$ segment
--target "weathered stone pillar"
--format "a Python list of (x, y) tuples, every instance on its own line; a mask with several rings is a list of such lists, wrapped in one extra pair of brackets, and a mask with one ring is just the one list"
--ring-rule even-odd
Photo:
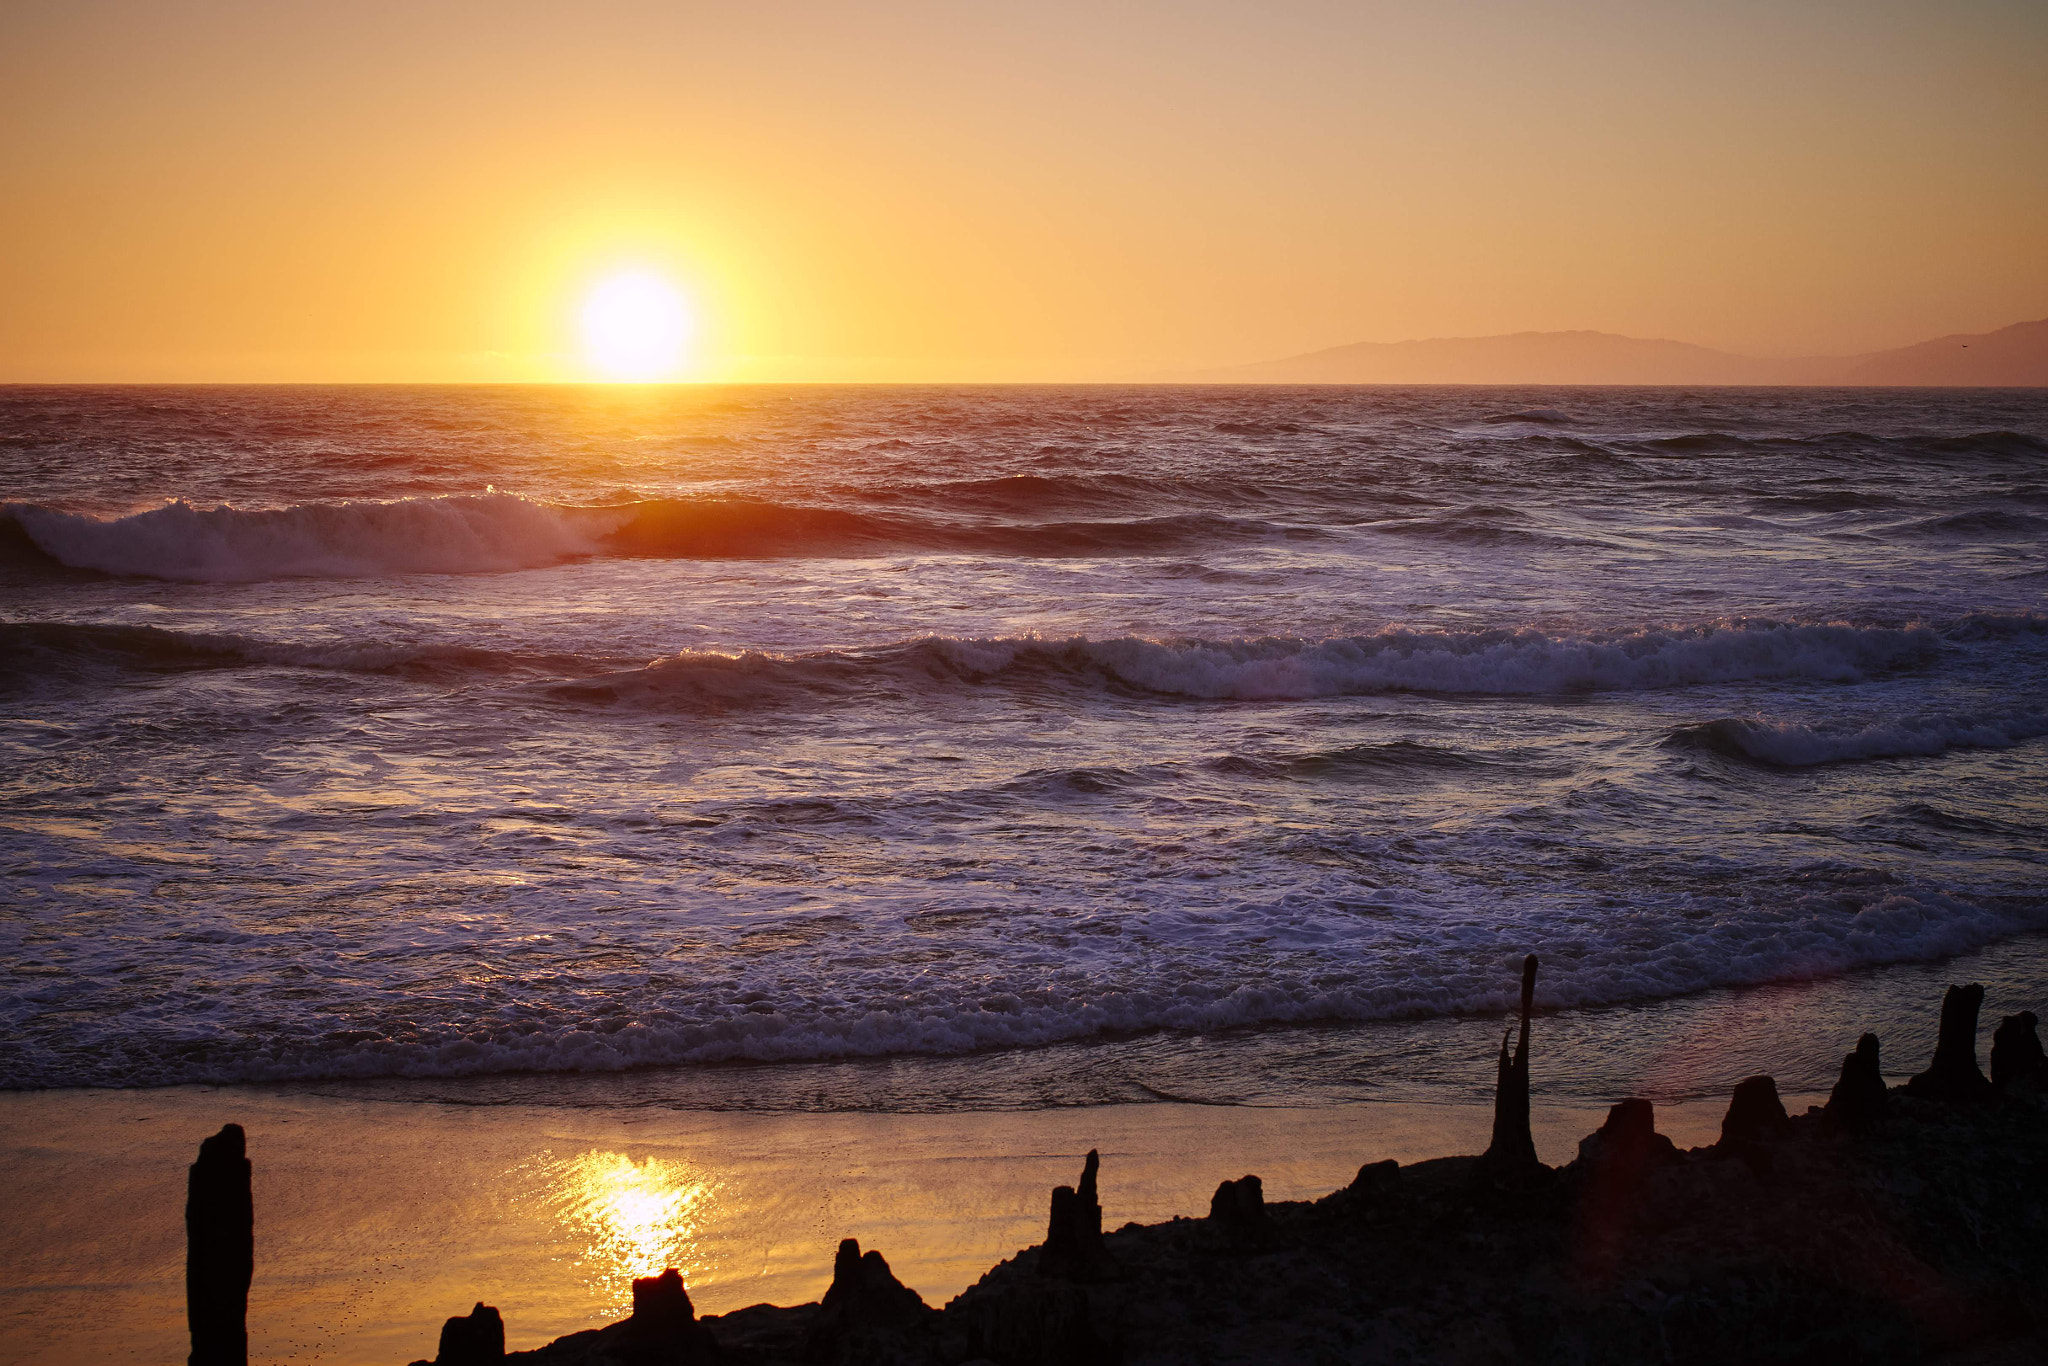
[(1860, 1037), (1856, 1050), (1845, 1057), (1841, 1072), (1823, 1112), (1823, 1128), (1837, 1132), (1860, 1132), (1881, 1121), (1888, 1111), (1889, 1099), (1880, 1064), (1878, 1035), (1866, 1033)]
[(1910, 1079), (1906, 1085), (1907, 1094), (1951, 1102), (1979, 1101), (1990, 1097), (1993, 1088), (1978, 1066), (1976, 1051), (1976, 1035), (1984, 991), (1981, 985), (1949, 986), (1942, 1002), (1937, 1049), (1928, 1069)]

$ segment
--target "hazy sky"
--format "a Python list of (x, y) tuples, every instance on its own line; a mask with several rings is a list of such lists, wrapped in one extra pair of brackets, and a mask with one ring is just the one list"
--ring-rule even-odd
[(651, 3), (107, 3), (4, 0), (0, 19), (0, 379), (548, 379), (578, 376), (577, 310), (592, 287), (617, 269), (667, 276), (698, 314), (691, 375), (745, 378), (1097, 378), (1261, 359), (1347, 342), (1585, 327), (1775, 354), (1860, 351), (2048, 315), (2048, 4), (2038, 0), (1433, 0), (1429, 3)]

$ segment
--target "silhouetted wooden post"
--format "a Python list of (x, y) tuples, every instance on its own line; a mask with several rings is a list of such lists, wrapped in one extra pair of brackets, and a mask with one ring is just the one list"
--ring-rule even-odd
[(1504, 1034), (1498, 1065), (1496, 1103), (1492, 1139), (1483, 1161), (1490, 1168), (1512, 1171), (1539, 1167), (1530, 1124), (1530, 1089), (1529, 1056), (1531, 1019), (1538, 958), (1533, 953), (1524, 959), (1522, 978), (1519, 1039), (1511, 1059)]
[(197, 1162), (190, 1164), (185, 1218), (188, 1237), (186, 1291), (191, 1345), (188, 1366), (245, 1366), (248, 1358), (246, 1323), (247, 1299), (253, 1273), (253, 1209), (250, 1162), (245, 1155), (245, 1134), (239, 1125), (227, 1124), (215, 1135), (202, 1142)]

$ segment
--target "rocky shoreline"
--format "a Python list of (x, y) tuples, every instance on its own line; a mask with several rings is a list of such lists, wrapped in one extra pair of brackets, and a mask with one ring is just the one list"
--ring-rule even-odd
[[(1934, 1061), (1904, 1086), (1886, 1088), (1873, 1034), (1848, 1055), (1828, 1105), (1787, 1116), (1768, 1076), (1737, 1086), (1718, 1143), (1683, 1152), (1657, 1132), (1650, 1102), (1624, 1099), (1565, 1167), (1543, 1166), (1529, 1137), (1530, 1004), (1536, 963), (1526, 964), (1519, 1039), (1502, 1047), (1493, 1143), (1484, 1156), (1365, 1164), (1351, 1184), (1316, 1201), (1266, 1203), (1255, 1174), (1221, 1183), (1206, 1215), (1103, 1232), (1097, 1181), (1113, 1178), (1090, 1152), (1076, 1185), (1053, 1191), (1046, 1240), (1007, 1259), (940, 1310), (897, 1281), (880, 1253), (843, 1242), (821, 1303), (696, 1316), (677, 1272), (636, 1282), (631, 1318), (509, 1354), (498, 1309), (482, 1305), (445, 1325), (433, 1366), (529, 1361), (539, 1366), (811, 1366), (1255, 1362), (1259, 1363), (2048, 1362), (2048, 1065), (2031, 1011), (2006, 1016), (1995, 1032), (1987, 1078), (1976, 1060), (1981, 987), (1948, 989)], [(194, 1299), (194, 1363), (246, 1358), (201, 1355), (200, 1326), (223, 1316)], [(194, 1225), (192, 1286), (217, 1284), (200, 1260), (204, 1218)]]

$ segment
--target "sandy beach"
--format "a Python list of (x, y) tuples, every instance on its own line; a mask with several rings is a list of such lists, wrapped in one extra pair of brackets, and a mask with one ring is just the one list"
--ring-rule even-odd
[[(1413, 1162), (1487, 1146), (1495, 1020), (1393, 1022), (1348, 1032), (1277, 1031), (1224, 1042), (1267, 1052), (1277, 1079), (1293, 1050), (1346, 1048), (1390, 1071), (1381, 1095), (1315, 1103), (1117, 1103), (921, 1112), (889, 1109), (897, 1063), (450, 1080), (324, 1086), (65, 1090), (0, 1094), (0, 1152), (21, 1214), (0, 1226), (0, 1357), (9, 1362), (164, 1361), (183, 1355), (184, 1175), (201, 1139), (229, 1121), (247, 1128), (255, 1178), (258, 1259), (249, 1317), (252, 1362), (402, 1363), (431, 1353), (440, 1322), (480, 1299), (502, 1307), (514, 1351), (618, 1318), (629, 1305), (631, 1278), (678, 1265), (703, 1313), (815, 1300), (830, 1282), (832, 1250), (843, 1236), (882, 1250), (905, 1283), (941, 1305), (1002, 1259), (1044, 1237), (1046, 1191), (1071, 1179), (1078, 1153), (1102, 1150), (1106, 1227), (1203, 1213), (1218, 1181), (1256, 1172), (1271, 1200), (1314, 1198), (1345, 1185), (1365, 1161)], [(1620, 1093), (1658, 1095), (1658, 1128), (1683, 1148), (1713, 1141), (1734, 1079), (1775, 1064), (1791, 1112), (1819, 1103), (1860, 1020), (1885, 1033), (1887, 1069), (1900, 1081), (1926, 1060), (1942, 980), (1983, 980), (2004, 1009), (2038, 987), (2046, 944), (2029, 938), (1944, 964), (1904, 966), (1806, 984), (1547, 1017), (1538, 1023), (1533, 1126), (1541, 1158), (1564, 1163)], [(914, 1094), (999, 1068), (1001, 1057), (922, 1063)], [(1432, 1053), (1443, 1079), (1431, 1086), (1413, 1078)], [(1219, 1075), (1244, 1081), (1243, 1055), (1219, 1062)]]
[[(387, 1102), (270, 1094), (251, 1088), (0, 1096), (0, 1148), (26, 1215), (0, 1231), (8, 1362), (167, 1361), (184, 1353), (182, 1202), (186, 1167), (200, 1139), (230, 1119), (246, 1126), (256, 1177), (258, 1271), (250, 1306), (252, 1362), (400, 1363), (430, 1353), (441, 1321), (480, 1299), (503, 1307), (515, 1351), (622, 1315), (632, 1277), (658, 1271), (673, 1251), (703, 1312), (816, 1299), (830, 1280), (832, 1251), (842, 1236), (885, 1251), (900, 1276), (930, 1303), (944, 1303), (997, 1261), (1043, 1237), (1045, 1191), (1072, 1176), (1077, 1154), (1098, 1146), (1113, 1174), (1104, 1215), (1111, 1226), (1202, 1212), (1218, 1180), (1256, 1171), (1272, 1199), (1310, 1198), (1347, 1183), (1363, 1160), (1414, 1160), (1484, 1147), (1491, 1109), (1479, 1104), (1400, 1102), (1306, 1109), (1154, 1104), (1019, 1113), (750, 1115)], [(1547, 1105), (1533, 1116), (1543, 1157), (1562, 1162), (1605, 1107)], [(1710, 1099), (1659, 1109), (1661, 1129), (1682, 1143), (1709, 1142), (1726, 1103)]]

